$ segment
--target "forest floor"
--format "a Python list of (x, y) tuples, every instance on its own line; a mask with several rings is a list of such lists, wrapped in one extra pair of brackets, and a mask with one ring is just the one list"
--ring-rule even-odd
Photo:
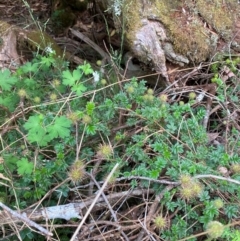
[[(71, 189), (62, 204), (74, 203), (76, 209), (81, 210), (84, 217), (92, 203), (96, 202), (80, 232), (75, 240), (131, 240), (135, 241), (151, 240), (166, 241), (189, 240), (207, 240), (220, 237), (218, 233), (209, 237), (205, 231), (213, 220), (223, 221), (227, 228), (238, 224), (239, 212), (235, 207), (239, 207), (239, 178), (240, 167), (236, 172), (240, 145), (239, 138), (240, 126), (239, 119), (240, 107), (239, 103), (240, 62), (238, 57), (221, 56), (219, 60), (214, 60), (192, 67), (181, 68), (169, 67), (171, 85), (165, 88), (158, 84), (159, 74), (152, 71), (151, 66), (147, 66), (134, 59), (133, 63), (143, 70), (139, 73), (129, 72), (121, 59), (122, 55), (128, 51), (122, 36), (115, 31), (113, 21), (110, 16), (98, 11), (93, 6), (82, 12), (75, 11), (74, 23), (61, 29), (51, 19), (53, 8), (49, 0), (26, 0), (1, 1), (0, 8), (1, 20), (25, 29), (41, 29), (53, 37), (62, 49), (91, 64), (94, 71), (100, 70), (97, 62), (107, 56), (113, 64), (106, 67), (104, 78), (112, 84), (115, 79), (121, 92), (108, 95), (104, 92), (104, 101), (100, 98), (97, 104), (106, 103), (103, 116), (110, 119), (111, 111), (119, 110), (118, 119), (105, 125), (112, 130), (106, 139), (114, 145), (100, 145), (97, 152), (88, 163), (88, 170), (93, 169), (88, 175), (88, 181)], [(107, 164), (101, 159), (107, 152), (112, 152), (111, 148), (119, 150), (115, 160), (121, 159), (125, 175), (121, 176), (112, 184), (105, 188), (102, 195), (98, 200), (94, 200), (104, 182), (112, 164)], [(74, 215), (73, 219), (49, 224), (53, 230), (62, 230), (52, 238), (48, 237), (44, 240), (68, 240), (79, 226), (80, 221)], [(104, 139), (101, 134), (96, 139), (87, 138), (88, 144), (82, 144), (87, 157), (98, 140)], [(200, 198), (190, 196), (184, 191), (196, 188), (202, 191)], [(10, 238), (0, 240), (11, 240), (11, 231), (23, 229), (20, 225), (16, 226), (10, 224), (6, 232)], [(233, 240), (228, 229), (223, 237), (215, 240)], [(70, 28), (77, 30), (86, 37), (79, 40)], [(189, 179), (190, 187), (182, 180), (190, 176), (185, 175), (188, 171), (195, 179)], [(214, 206), (219, 199), (226, 203), (225, 210), (222, 206), (218, 208)], [(59, 179), (57, 183), (46, 195), (51, 196), (60, 183)], [(33, 209), (29, 207), (25, 211), (37, 219)], [(45, 239), (27, 237), (22, 239), (16, 235), (21, 240), (43, 240)], [(135, 76), (140, 81), (130, 85), (130, 79)], [(233, 183), (236, 179), (236, 185), (228, 190), (228, 181)], [(141, 86), (140, 79), (147, 79), (146, 87)], [(142, 99), (134, 93), (135, 88), (143, 95)], [(85, 203), (85, 207), (78, 207), (79, 200)], [(51, 159), (51, 150), (40, 150), (47, 153)], [(72, 63), (71, 68), (75, 68), (77, 63)], [(70, 216), (73, 210), (66, 209)], [(59, 233), (64, 234), (64, 238), (59, 236)], [(75, 108), (69, 104), (68, 109)], [(23, 62), (32, 61), (26, 58)], [(48, 227), (43, 221), (41, 225)], [(199, 185), (198, 179), (203, 180)], [(121, 83), (127, 83), (123, 87)], [(49, 199), (46, 203), (52, 203)], [(161, 172), (157, 173), (158, 167)]]

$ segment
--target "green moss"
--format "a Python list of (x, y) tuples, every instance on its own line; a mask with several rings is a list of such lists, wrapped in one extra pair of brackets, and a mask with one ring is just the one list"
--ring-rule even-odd
[(58, 56), (63, 57), (63, 52), (52, 37), (45, 33), (40, 31), (32, 31), (27, 33), (28, 43), (31, 49), (34, 50), (39, 50), (37, 49), (44, 51), (45, 49), (45, 48), (49, 47), (53, 50), (55, 51), (57, 58)]
[(238, 1), (228, 0), (223, 1), (215, 0), (197, 0), (194, 2), (190, 0), (181, 1), (177, 0), (153, 0), (149, 1), (143, 7), (141, 1), (133, 0), (125, 0), (125, 8), (126, 24), (128, 31), (127, 37), (131, 42), (134, 38), (135, 34), (141, 23), (142, 18), (153, 15), (164, 25), (168, 36), (173, 44), (175, 52), (184, 55), (194, 62), (198, 62), (205, 61), (211, 51), (216, 47), (218, 36), (219, 36), (227, 40), (231, 35), (235, 20), (238, 16), (239, 7), (238, 5)]
[(19, 28), (4, 21), (0, 21), (0, 49), (2, 48), (3, 42), (3, 37), (9, 33), (9, 31), (13, 31), (16, 33), (17, 39), (17, 50), (20, 51), (25, 50), (29, 51), (34, 51), (36, 52), (40, 50), (42, 52), (46, 51), (47, 47), (51, 48), (56, 54), (56, 58), (60, 57), (61, 58), (63, 57), (68, 60), (72, 58), (71, 54), (62, 50), (51, 36), (46, 33), (39, 30), (25, 31)]
[(228, 37), (231, 35), (234, 22), (234, 18), (237, 16), (236, 11), (238, 7), (238, 1), (234, 1), (228, 0), (229, 1), (209, 0), (199, 0), (196, 2), (196, 6), (200, 14), (209, 25), (216, 31), (221, 34), (221, 37)]
[(174, 49), (176, 52), (188, 57), (190, 60), (198, 62), (204, 61), (209, 54), (211, 47), (211, 41), (210, 36), (208, 31), (200, 20), (198, 15), (194, 13), (194, 5), (189, 1), (185, 1), (188, 2), (187, 6), (183, 5), (183, 3), (178, 1), (174, 1), (170, 2), (166, 0), (156, 0), (156, 14), (159, 15), (161, 20), (165, 26), (169, 36), (173, 44)]
[(7, 31), (11, 29), (11, 25), (4, 21), (0, 21), (0, 36), (4, 35)]
[(134, 40), (135, 36), (135, 34), (138, 28), (141, 27), (142, 12), (141, 14), (140, 10), (142, 9), (141, 2), (138, 0), (125, 0), (123, 6), (122, 14), (123, 16), (123, 22), (125, 23), (127, 30), (125, 33), (126, 33), (126, 36), (127, 40), (132, 41)]

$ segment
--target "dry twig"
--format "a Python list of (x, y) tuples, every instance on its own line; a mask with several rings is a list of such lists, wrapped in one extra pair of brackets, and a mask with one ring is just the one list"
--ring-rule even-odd
[(2, 207), (6, 212), (10, 213), (10, 215), (24, 222), (30, 226), (34, 227), (35, 228), (40, 231), (43, 235), (52, 236), (54, 235), (46, 229), (36, 223), (32, 221), (27, 217), (22, 215), (23, 214), (18, 213), (15, 211), (14, 211), (5, 205), (1, 202), (0, 203), (0, 207)]
[(70, 241), (74, 241), (76, 237), (82, 226), (86, 220), (88, 216), (92, 210), (98, 199), (103, 192), (107, 185), (110, 179), (114, 173), (117, 169), (119, 165), (118, 163), (117, 163), (112, 170), (106, 179), (106, 180), (93, 201), (91, 205), (87, 211), (81, 222), (70, 240)]

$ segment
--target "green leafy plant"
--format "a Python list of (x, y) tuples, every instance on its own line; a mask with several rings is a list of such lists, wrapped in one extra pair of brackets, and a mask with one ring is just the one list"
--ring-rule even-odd
[(11, 74), (10, 70), (6, 69), (2, 71), (0, 77), (1, 75), (0, 81), (0, 85), (1, 89), (5, 91), (9, 91), (12, 87), (17, 81), (17, 78), (13, 76), (11, 76)]
[[(239, 216), (239, 156), (239, 131), (237, 126), (231, 126), (231, 130), (225, 134), (226, 144), (211, 144), (208, 129), (202, 124), (208, 113), (203, 105), (197, 105), (195, 91), (187, 95), (188, 101), (171, 102), (167, 92), (155, 97), (153, 89), (147, 87), (145, 82), (133, 78), (112, 95), (111, 86), (106, 85), (102, 86), (101, 81), (94, 82), (93, 70), (87, 62), (73, 70), (68, 68), (68, 64), (58, 59), (54, 59), (51, 54), (44, 57), (38, 55), (30, 62), (18, 68), (14, 74), (5, 69), (0, 80), (1, 93), (0, 104), (1, 157), (0, 166), (0, 173), (3, 177), (0, 186), (0, 193), (4, 193), (8, 196), (7, 205), (24, 209), (39, 202), (44, 206), (65, 204), (81, 195), (76, 185), (83, 185), (89, 187), (88, 191), (82, 188), (83, 195), (89, 196), (94, 192), (92, 183), (102, 183), (117, 162), (120, 166), (112, 178), (108, 192), (115, 192), (133, 190), (138, 188), (149, 191), (149, 197), (157, 200), (156, 209), (148, 218), (148, 227), (163, 240), (195, 240), (201, 235), (209, 239), (230, 240), (231, 234), (227, 225)], [(226, 89), (226, 83), (217, 83), (216, 104), (231, 97), (237, 106), (237, 89), (232, 86)], [(210, 122), (209, 128), (214, 128), (231, 123), (228, 111), (223, 111), (217, 115), (226, 120), (227, 124)], [(41, 240), (41, 236), (27, 229), (20, 232), (24, 239), (36, 239)], [(124, 207), (142, 207), (142, 200), (133, 197)], [(206, 230), (216, 231), (212, 224), (216, 224), (222, 229), (209, 236)], [(230, 177), (225, 177), (221, 171), (224, 167)], [(66, 236), (66, 232), (58, 231), (62, 238)], [(239, 232), (235, 230), (236, 238)], [(121, 209), (121, 205), (116, 207)]]
[(22, 158), (16, 163), (18, 168), (17, 169), (18, 174), (23, 176), (24, 174), (28, 174), (30, 175), (32, 173), (33, 169), (34, 166), (32, 162), (29, 162), (26, 158)]
[(55, 138), (63, 138), (68, 137), (70, 133), (71, 121), (64, 116), (57, 117), (49, 124), (44, 124), (45, 121), (49, 121), (49, 119), (45, 118), (41, 115), (36, 115), (38, 116), (31, 116), (28, 121), (24, 124), (24, 128), (28, 131), (28, 134), (27, 139), (28, 139), (30, 143), (37, 142), (40, 146), (44, 146), (48, 144), (49, 142)]

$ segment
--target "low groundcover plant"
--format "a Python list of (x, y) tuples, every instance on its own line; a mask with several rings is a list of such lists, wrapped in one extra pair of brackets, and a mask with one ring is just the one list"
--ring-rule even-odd
[[(35, 205), (51, 206), (73, 202), (77, 198), (83, 199), (94, 194), (96, 182), (100, 185), (117, 162), (120, 166), (111, 179), (106, 193), (116, 193), (140, 188), (149, 191), (148, 199), (150, 210), (143, 205), (146, 200), (134, 197), (125, 203), (116, 205), (113, 209), (120, 212), (119, 223), (122, 227), (133, 224), (138, 219), (143, 221), (145, 216), (148, 229), (161, 240), (197, 240), (198, 234), (203, 233), (207, 239), (232, 240), (230, 230), (237, 232), (231, 225), (239, 215), (240, 176), (239, 141), (239, 131), (235, 127), (225, 135), (231, 144), (227, 145), (210, 143), (208, 130), (202, 124), (206, 114), (205, 106), (194, 105), (196, 96), (193, 92), (188, 101), (170, 102), (167, 93), (155, 95), (153, 90), (147, 87), (145, 81), (139, 81), (134, 78), (124, 83), (113, 93), (110, 85), (100, 79), (97, 83), (93, 79), (93, 70), (88, 62), (71, 70), (66, 62), (54, 58), (51, 54), (46, 57), (39, 56), (19, 67), (14, 74), (7, 69), (2, 70), (0, 77), (0, 112), (1, 150), (0, 173), (1, 177), (0, 192), (1, 201), (12, 208), (23, 210)], [(45, 240), (41, 235), (26, 227), (18, 230), (22, 240)], [(58, 228), (52, 224), (60, 241), (65, 240), (73, 233), (73, 228), (65, 229)], [(135, 221), (125, 215), (122, 209), (137, 209)], [(5, 236), (14, 241), (18, 234), (12, 236), (9, 228)], [(55, 220), (54, 224), (59, 225), (64, 224), (61, 220)], [(228, 171), (224, 175), (219, 168), (224, 168)], [(132, 232), (124, 228), (126, 234)], [(135, 227), (138, 230), (142, 229), (140, 225)], [(96, 218), (96, 212), (91, 218)]]

